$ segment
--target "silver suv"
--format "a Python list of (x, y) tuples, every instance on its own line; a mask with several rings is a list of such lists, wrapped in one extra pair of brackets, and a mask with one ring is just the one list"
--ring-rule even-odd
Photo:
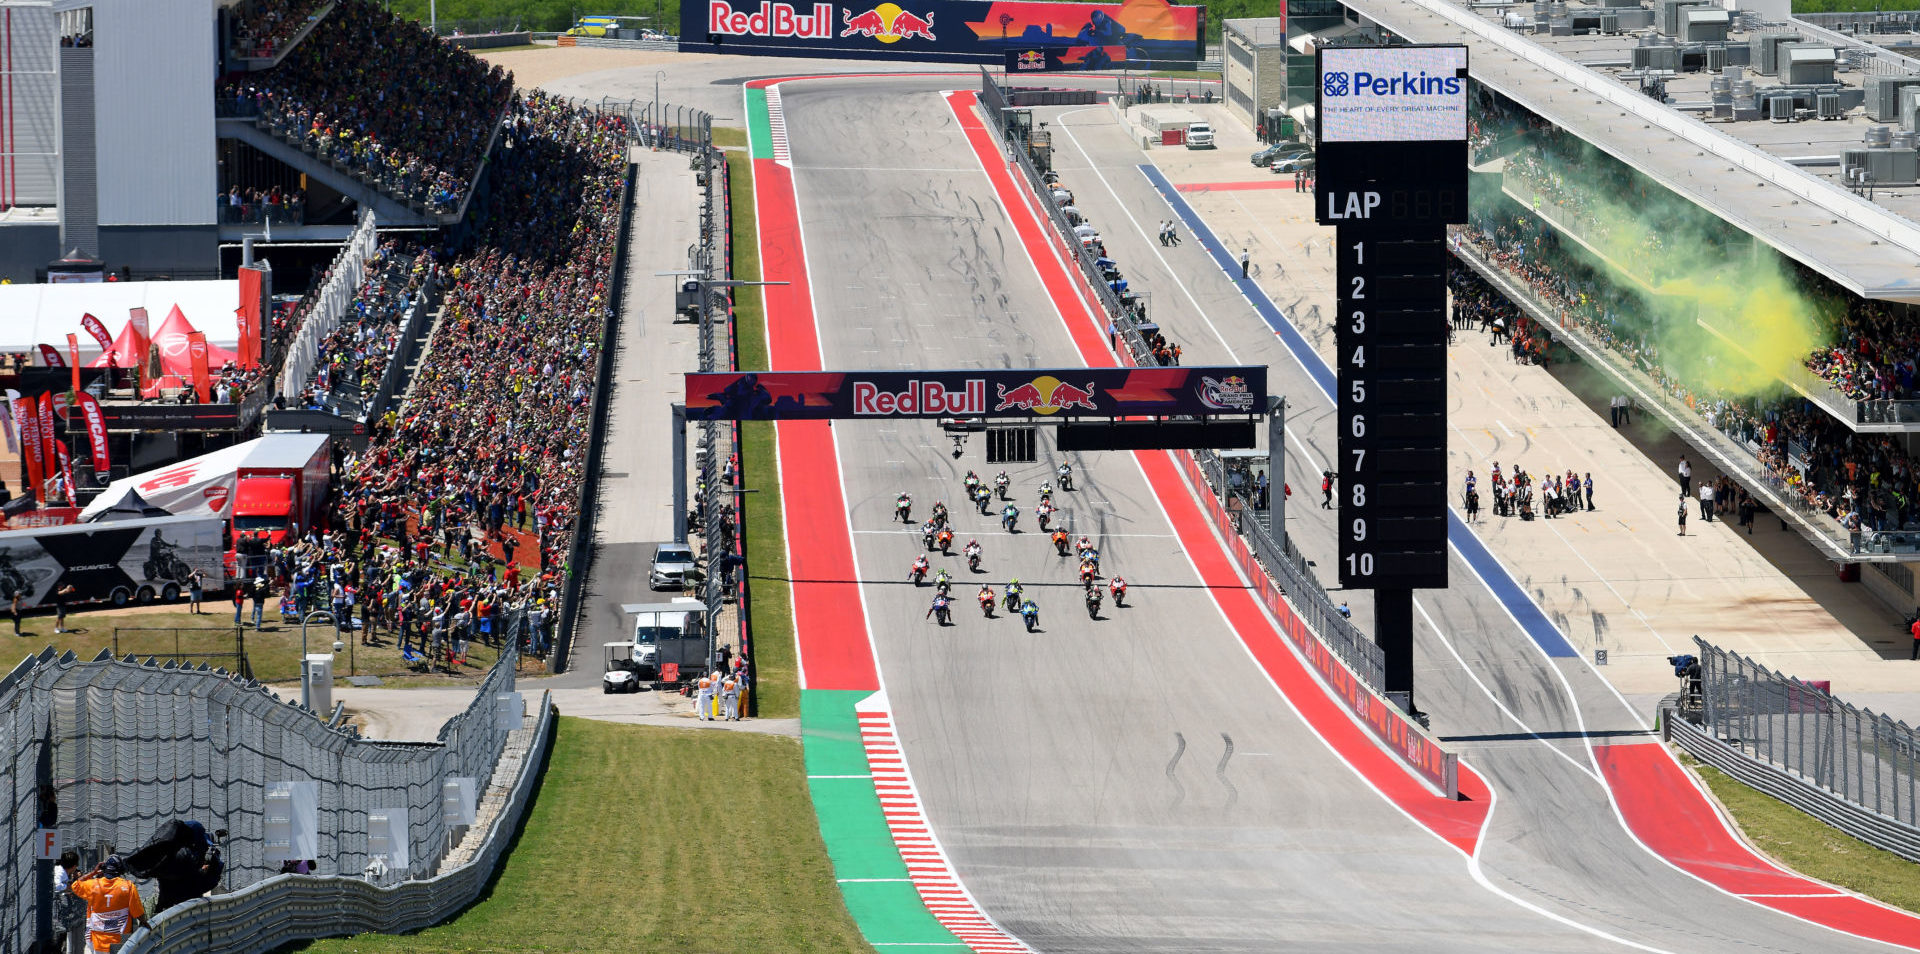
[(684, 544), (667, 543), (657, 546), (652, 559), (650, 574), (651, 589), (682, 589), (690, 583), (697, 582), (700, 575), (692, 549)]

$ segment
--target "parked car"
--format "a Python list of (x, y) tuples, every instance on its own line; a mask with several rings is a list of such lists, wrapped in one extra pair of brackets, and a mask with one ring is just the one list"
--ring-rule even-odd
[(687, 585), (698, 581), (700, 575), (692, 549), (684, 544), (667, 543), (658, 545), (652, 559), (650, 574), (650, 584), (653, 589), (682, 589)]
[(1215, 148), (1214, 133), (1209, 124), (1202, 122), (1190, 123), (1186, 131), (1185, 140), (1188, 149)]
[(1259, 167), (1269, 166), (1276, 161), (1311, 153), (1312, 149), (1304, 144), (1292, 142), (1284, 142), (1268, 146), (1252, 154), (1251, 159), (1252, 164)]

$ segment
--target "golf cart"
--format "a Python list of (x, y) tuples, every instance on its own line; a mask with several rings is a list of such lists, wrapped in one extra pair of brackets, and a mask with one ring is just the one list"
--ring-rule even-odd
[(633, 659), (633, 642), (610, 642), (604, 644), (605, 656), (605, 671), (603, 677), (603, 694), (638, 692), (643, 688), (638, 665)]

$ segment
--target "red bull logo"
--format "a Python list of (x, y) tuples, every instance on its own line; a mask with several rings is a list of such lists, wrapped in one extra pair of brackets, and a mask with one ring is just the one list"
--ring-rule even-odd
[(1035, 70), (1044, 71), (1046, 67), (1046, 56), (1043, 52), (1035, 50), (1018, 53), (1016, 68), (1022, 70)]
[(878, 39), (884, 43), (892, 43), (904, 39), (919, 37), (930, 41), (934, 41), (933, 24), (934, 14), (930, 12), (923, 18), (889, 2), (883, 3), (868, 11), (857, 15), (848, 10), (842, 10), (843, 27), (838, 36), (843, 38), (855, 35)]
[(951, 391), (941, 381), (909, 381), (903, 391), (888, 391), (868, 381), (856, 381), (853, 385), (853, 411), (856, 416), (926, 415), (977, 416), (985, 413), (985, 379), (967, 379), (961, 391)]
[(1015, 409), (1046, 415), (1078, 407), (1090, 411), (1098, 411), (1094, 398), (1096, 385), (1090, 382), (1085, 389), (1060, 381), (1052, 376), (1042, 376), (1010, 390), (1003, 385), (996, 385), (998, 404), (992, 409), (997, 412)]
[(815, 3), (810, 12), (800, 13), (794, 6), (784, 3), (761, 2), (757, 12), (736, 11), (724, 0), (710, 0), (708, 33), (716, 35), (811, 38), (831, 38), (834, 34), (831, 4)]

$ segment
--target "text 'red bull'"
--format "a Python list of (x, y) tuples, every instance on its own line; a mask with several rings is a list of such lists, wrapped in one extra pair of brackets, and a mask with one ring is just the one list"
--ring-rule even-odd
[(761, 2), (757, 12), (736, 11), (724, 0), (710, 0), (708, 33), (719, 35), (812, 38), (832, 38), (835, 31), (832, 16), (832, 4), (813, 4), (811, 13), (801, 14), (790, 4)]
[(853, 388), (853, 410), (855, 415), (925, 414), (963, 416), (976, 416), (986, 412), (985, 379), (968, 379), (962, 391), (950, 391), (940, 381), (910, 381), (905, 390), (897, 392), (886, 391), (869, 382), (855, 382)]

